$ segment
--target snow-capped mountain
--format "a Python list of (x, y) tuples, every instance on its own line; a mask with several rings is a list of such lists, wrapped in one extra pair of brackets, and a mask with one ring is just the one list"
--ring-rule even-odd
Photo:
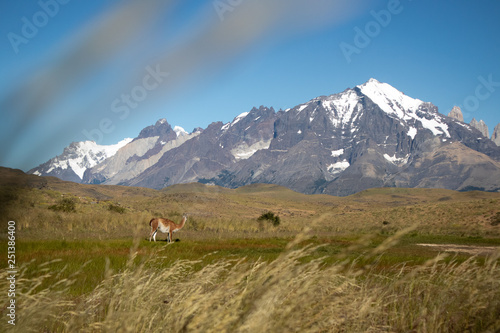
[(417, 127), (429, 130), (435, 135), (450, 137), (448, 130), (448, 126), (445, 121), (445, 117), (437, 113), (437, 108), (431, 104), (407, 96), (393, 87), (385, 83), (381, 83), (374, 79), (370, 79), (368, 82), (358, 87), (363, 95), (369, 98), (389, 116), (400, 121), (401, 125), (408, 129), (407, 135), (414, 139), (418, 132)]
[[(500, 188), (499, 168), (500, 151), (487, 139), (478, 139), (477, 132), (470, 127), (438, 113), (435, 105), (409, 97), (387, 84), (372, 79), (364, 84), (337, 94), (319, 97), (290, 109), (278, 112), (272, 127), (273, 137), (267, 148), (257, 151), (248, 159), (234, 163), (221, 171), (217, 177), (201, 181), (229, 187), (236, 187), (256, 182), (279, 184), (304, 193), (327, 193), (339, 195), (347, 195), (370, 187), (389, 186), (401, 186), (412, 187), (419, 186), (464, 189), (474, 187), (495, 190)], [(425, 169), (421, 169), (429, 155), (454, 143), (463, 146), (463, 150), (447, 150), (449, 161), (435, 161), (443, 174), (428, 178)], [(471, 154), (479, 151), (484, 158), (478, 159), (473, 172), (469, 172), (472, 166), (468, 165), (465, 169), (456, 161), (466, 160), (459, 156), (451, 156), (451, 154)], [(487, 174), (481, 178), (475, 177), (486, 170)], [(469, 179), (473, 173), (475, 180)], [(446, 179), (448, 174), (455, 175)], [(440, 177), (447, 181), (438, 181)]]
[(118, 150), (132, 141), (132, 138), (127, 138), (114, 145), (97, 145), (94, 141), (74, 142), (64, 149), (62, 154), (52, 159), (29, 171), (29, 173), (41, 176), (53, 176), (70, 181), (81, 182), (85, 171), (90, 168), (102, 162), (106, 159), (116, 154)]
[(112, 157), (86, 171), (82, 182), (91, 183), (118, 184), (149, 187), (159, 189), (176, 183), (199, 182), (229, 187), (237, 187), (253, 183), (271, 183), (285, 186), (302, 193), (325, 193), (337, 195), (348, 195), (367, 188), (387, 186), (408, 187), (438, 187), (458, 190), (477, 189), (496, 191), (500, 190), (500, 148), (475, 128), (457, 119), (440, 114), (434, 104), (407, 96), (388, 84), (372, 79), (365, 83), (336, 94), (318, 97), (284, 111), (261, 106), (239, 115), (226, 124), (216, 121), (203, 130), (199, 129), (189, 133), (176, 126), (173, 130), (165, 119), (159, 120), (155, 125), (147, 127), (133, 140)]

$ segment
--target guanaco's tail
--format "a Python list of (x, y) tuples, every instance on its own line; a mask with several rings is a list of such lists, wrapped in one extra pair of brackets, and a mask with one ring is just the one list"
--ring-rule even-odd
[(149, 223), (150, 227), (153, 221), (154, 220), (156, 219), (154, 218), (152, 218)]

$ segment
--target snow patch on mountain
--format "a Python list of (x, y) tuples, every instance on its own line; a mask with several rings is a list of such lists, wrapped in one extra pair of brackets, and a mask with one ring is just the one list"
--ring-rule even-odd
[(430, 130), (433, 134), (437, 136), (438, 135), (443, 134), (447, 137), (451, 137), (449, 132), (448, 129), (448, 125), (442, 122), (438, 118), (428, 119), (421, 117), (415, 117), (415, 119), (420, 121), (421, 122), (423, 127)]
[(181, 136), (188, 135), (188, 132), (184, 130), (185, 129), (179, 126), (175, 126), (174, 129), (173, 129), (177, 136), (177, 137)]
[(389, 154), (385, 154), (383, 155), (385, 159), (393, 164), (398, 165), (402, 165), (407, 164), (410, 156), (410, 154), (408, 154), (404, 157), (400, 158), (397, 158), (396, 155), (392, 156), (387, 155)]
[(332, 151), (331, 154), (333, 157), (338, 157), (342, 155), (343, 153), (344, 155), (344, 149), (340, 149), (338, 150)]
[(330, 112), (331, 116), (330, 120), (334, 126), (339, 127), (345, 128), (348, 123), (352, 120), (354, 112), (359, 101), (359, 97), (354, 90), (348, 90), (348, 91), (330, 96), (330, 97), (322, 102), (323, 107)]
[(414, 139), (417, 133), (417, 129), (414, 127), (410, 127), (409, 131), (408, 129), (407, 135), (411, 137), (413, 139)]
[(307, 109), (308, 104), (304, 104), (298, 107), (298, 111), (299, 113), (305, 109), (306, 107)]
[(341, 172), (348, 168), (350, 165), (350, 163), (345, 159), (342, 161), (338, 161), (340, 162), (333, 163), (327, 166), (327, 170), (332, 174), (336, 174)]
[(232, 126), (239, 122), (242, 119), (246, 117), (249, 113), (250, 112), (244, 112), (242, 113), (236, 117), (235, 118), (231, 124), (230, 126)]

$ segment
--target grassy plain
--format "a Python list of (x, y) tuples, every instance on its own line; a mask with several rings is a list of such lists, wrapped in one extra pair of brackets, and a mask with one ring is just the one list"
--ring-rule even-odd
[[(16, 263), (19, 272), (16, 280), (17, 322), (14, 328), (6, 323), (7, 299), (3, 300), (1, 330), (22, 332), (83, 331), (262, 332), (388, 332), (494, 332), (500, 329), (500, 285), (499, 250), (473, 256), (463, 252), (444, 252), (441, 248), (423, 247), (421, 243), (500, 247), (500, 193), (460, 192), (435, 189), (373, 189), (343, 198), (320, 195), (303, 195), (275, 185), (252, 185), (234, 190), (198, 184), (176, 185), (160, 191), (116, 186), (85, 186), (48, 178), (34, 177), (0, 169), (1, 225), (0, 238), (7, 239), (7, 220), (16, 221)], [(173, 237), (180, 241), (168, 244), (164, 241), (149, 243), (149, 219), (159, 215), (179, 221), (183, 213), (190, 214), (186, 226)], [(281, 217), (279, 227), (257, 219), (269, 210)], [(7, 290), (7, 258), (0, 257), (2, 290)], [(66, 201), (74, 202), (74, 209), (54, 209)], [(166, 239), (160, 233), (156, 239)]]

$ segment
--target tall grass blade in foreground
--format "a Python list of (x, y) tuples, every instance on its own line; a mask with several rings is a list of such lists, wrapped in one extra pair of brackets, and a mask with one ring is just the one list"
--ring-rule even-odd
[[(404, 265), (383, 268), (377, 266), (377, 259), (397, 239), (393, 238), (354, 260), (342, 254), (336, 263), (326, 265), (322, 259), (311, 260), (311, 255), (317, 248), (299, 245), (306, 237), (301, 233), (276, 260), (269, 262), (263, 261), (225, 260), (200, 266), (201, 261), (177, 261), (167, 269), (161, 265), (162, 256), (168, 256), (168, 247), (159, 250), (145, 262), (137, 264), (134, 260), (138, 244), (133, 248), (129, 263), (123, 271), (114, 273), (109, 270), (101, 284), (81, 299), (70, 299), (65, 292), (71, 283), (71, 279), (60, 279), (50, 272), (50, 263), (39, 268), (40, 276), (30, 279), (23, 278), (26, 268), (20, 272), (16, 332), (65, 331), (70, 332), (341, 332), (494, 332), (500, 329), (500, 274), (498, 254), (483, 260), (473, 257), (461, 263), (455, 260), (445, 260), (443, 254), (419, 266), (409, 268)], [(6, 281), (4, 271), (0, 277), (3, 287)], [(8, 328), (5, 320), (1, 323), (3, 332)]]

